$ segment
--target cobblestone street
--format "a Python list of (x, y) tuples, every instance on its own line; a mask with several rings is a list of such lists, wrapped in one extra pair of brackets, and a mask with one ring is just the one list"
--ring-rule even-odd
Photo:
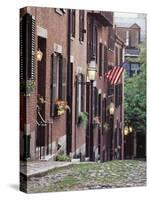
[(117, 161), (111, 161), (103, 163), (85, 163), (75, 164), (68, 166), (56, 169), (51, 170), (45, 175), (41, 177), (35, 176), (37, 177), (29, 177), (27, 186), (28, 188), (27, 193), (40, 192), (46, 192), (65, 191), (78, 190), (95, 189), (110, 188), (123, 187), (146, 186), (146, 161), (128, 160), (120, 161), (116, 160)]

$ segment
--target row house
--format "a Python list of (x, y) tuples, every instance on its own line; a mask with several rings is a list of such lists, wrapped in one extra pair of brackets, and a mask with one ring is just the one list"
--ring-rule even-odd
[[(123, 76), (117, 85), (111, 85), (107, 80), (106, 73), (115, 66), (122, 64), (124, 44), (116, 33), (113, 22), (113, 13), (109, 12), (77, 10), (71, 9), (27, 7), (20, 10), (20, 157), (25, 160), (29, 159), (33, 160), (38, 159), (54, 159), (58, 153), (63, 153), (69, 155), (73, 158), (79, 158), (84, 161), (87, 158), (93, 161), (98, 160), (105, 161), (115, 159), (123, 159), (124, 155), (124, 144), (123, 129), (124, 125), (123, 106)], [(95, 79), (91, 80), (88, 75), (88, 69), (93, 63), (97, 70)]]
[(129, 77), (133, 77), (131, 76), (135, 75), (139, 74), (140, 70), (140, 64), (138, 60), (136, 59), (139, 57), (140, 51), (141, 38), (141, 28), (136, 22), (129, 27), (116, 27), (117, 33), (122, 39), (124, 42), (126, 46), (125, 49), (125, 59), (128, 63), (128, 67), (126, 69)]

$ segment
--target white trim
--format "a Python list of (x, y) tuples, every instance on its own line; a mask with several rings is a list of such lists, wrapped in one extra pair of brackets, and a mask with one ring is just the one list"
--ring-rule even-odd
[(45, 29), (39, 26), (37, 26), (37, 35), (44, 38), (48, 38), (48, 33), (47, 29)]

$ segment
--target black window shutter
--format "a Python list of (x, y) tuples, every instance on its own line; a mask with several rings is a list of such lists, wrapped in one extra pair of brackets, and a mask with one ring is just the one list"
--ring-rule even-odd
[[(85, 108), (84, 110), (85, 106), (85, 85), (83, 84), (81, 84), (81, 111), (84, 112)], [(85, 75), (81, 74), (81, 82), (84, 83), (85, 81)]]
[(31, 63), (32, 63), (31, 66), (32, 64), (31, 71), (31, 79), (34, 80), (35, 78), (35, 54), (36, 56), (35, 51), (35, 19), (32, 18), (32, 50)]
[(104, 72), (105, 74), (108, 70), (108, 59), (107, 46), (105, 44), (104, 49)]
[(72, 9), (71, 12), (71, 36), (74, 37), (75, 37), (75, 26), (76, 21), (75, 17), (76, 19), (76, 14), (74, 9)]
[(93, 43), (92, 44), (93, 38), (93, 33), (92, 35), (93, 29), (93, 25), (91, 20), (88, 20), (88, 25), (87, 30), (88, 28), (87, 35), (87, 62), (89, 63), (92, 57), (92, 53)]
[(67, 82), (67, 67), (66, 58), (63, 58), (62, 73), (62, 100), (66, 101), (66, 96)]
[(35, 21), (32, 16), (33, 15), (27, 14), (23, 16), (20, 21), (20, 79), (21, 81), (25, 81), (29, 79), (34, 80), (35, 78)]
[(79, 39), (80, 41), (84, 41), (84, 34), (83, 29), (84, 31), (84, 10), (80, 10), (79, 13)]
[(79, 100), (79, 88), (78, 79), (78, 75), (76, 75), (76, 84), (77, 82), (76, 86), (75, 99), (76, 103), (75, 104), (75, 112), (76, 122), (78, 122), (78, 118), (79, 112), (78, 114)]
[(58, 95), (59, 99), (62, 99), (62, 87), (63, 83), (62, 80), (63, 76), (62, 78), (63, 68), (63, 58), (61, 54), (58, 54), (59, 64), (59, 69), (56, 70), (59, 70), (59, 86), (58, 90), (59, 94)]
[(93, 25), (93, 37), (92, 46), (93, 44), (92, 52), (92, 56), (95, 55), (96, 59), (96, 63), (97, 61), (97, 29), (96, 25)]
[(120, 65), (122, 65), (122, 49), (120, 49)]
[(94, 87), (94, 116), (97, 116), (98, 114), (98, 91), (96, 87)]
[(99, 43), (99, 76), (102, 76), (103, 66), (103, 44), (101, 43)]
[(116, 61), (115, 62), (117, 67), (118, 65), (118, 47), (115, 47), (115, 55)]
[(98, 94), (98, 116), (101, 117), (101, 94)]
[(51, 68), (52, 71), (51, 72), (52, 77), (51, 78), (51, 116), (54, 116), (55, 112), (55, 101), (57, 100), (56, 93), (57, 87), (56, 89), (57, 85), (57, 56), (54, 52), (51, 57), (52, 61)]

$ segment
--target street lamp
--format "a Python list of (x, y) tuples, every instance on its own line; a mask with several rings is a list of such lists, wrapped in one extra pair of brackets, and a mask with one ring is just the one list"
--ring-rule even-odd
[(91, 60), (87, 69), (87, 73), (89, 81), (90, 81), (91, 87), (91, 108), (90, 123), (90, 159), (92, 162), (93, 158), (93, 83), (96, 77), (96, 65), (95, 58), (93, 55), (93, 58)]
[(111, 161), (114, 157), (114, 145), (115, 147), (114, 140), (115, 142), (114, 136), (115, 138), (113, 130), (114, 129), (113, 126), (114, 128), (113, 123), (113, 117), (115, 110), (115, 106), (113, 102), (111, 102), (109, 106), (110, 121), (110, 125), (111, 129), (110, 128), (111, 133), (110, 138), (111, 143), (110, 144), (110, 148), (111, 152), (110, 157)]
[(36, 57), (37, 55), (37, 61), (41, 61), (43, 56), (43, 54), (41, 50), (39, 49), (38, 49), (37, 53)]

